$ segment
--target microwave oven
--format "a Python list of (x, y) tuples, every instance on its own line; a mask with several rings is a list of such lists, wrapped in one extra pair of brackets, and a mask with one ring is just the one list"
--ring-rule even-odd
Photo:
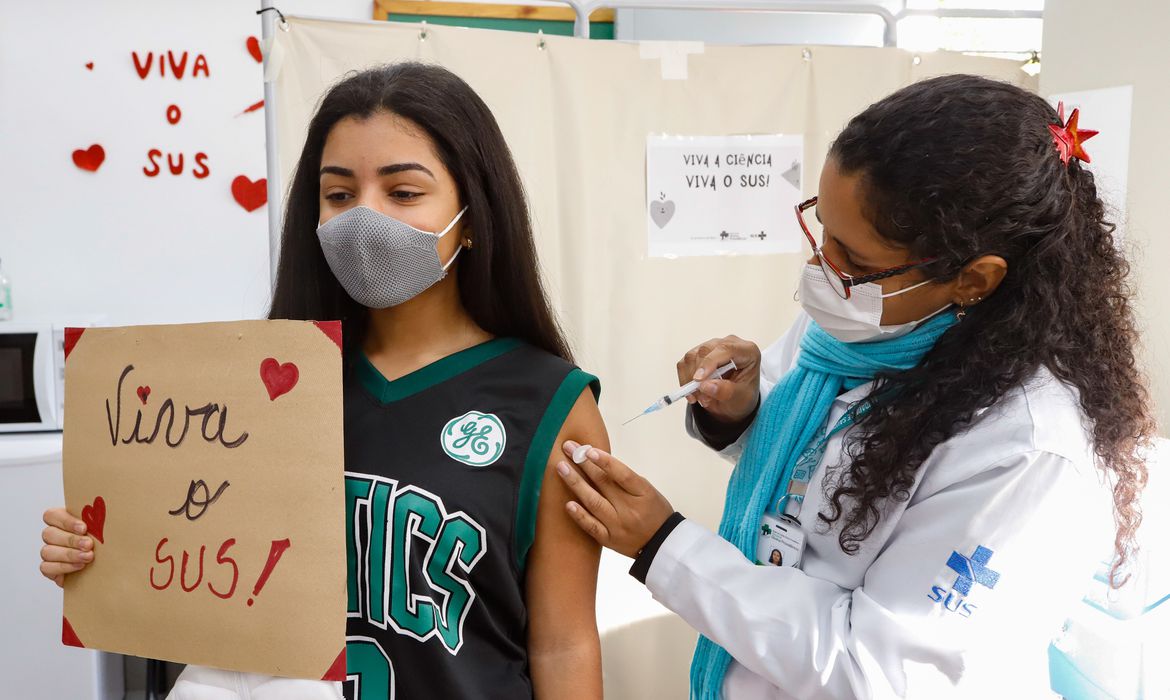
[(64, 423), (64, 379), (65, 375), (64, 328), (46, 324), (35, 325), (0, 322), (0, 433), (55, 431), (62, 430)]

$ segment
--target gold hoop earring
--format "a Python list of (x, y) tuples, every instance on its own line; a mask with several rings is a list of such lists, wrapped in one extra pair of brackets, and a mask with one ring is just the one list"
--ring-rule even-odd
[[(957, 321), (962, 321), (967, 315), (967, 306), (959, 302), (960, 310), (956, 315)], [(968, 304), (972, 306), (982, 301), (983, 297), (979, 296), (969, 300)]]

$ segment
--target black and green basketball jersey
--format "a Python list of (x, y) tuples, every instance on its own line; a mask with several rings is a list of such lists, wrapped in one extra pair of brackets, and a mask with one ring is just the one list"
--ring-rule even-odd
[(443, 359), (395, 381), (387, 381), (360, 352), (349, 356), (344, 387), (348, 593), (346, 697), (350, 700), (516, 699), (532, 697), (527, 655), (527, 611), (525, 601), (525, 559), (534, 537), (538, 500), (548, 458), (563, 422), (585, 388), (598, 392), (597, 380), (555, 356), (512, 339), (496, 339)]

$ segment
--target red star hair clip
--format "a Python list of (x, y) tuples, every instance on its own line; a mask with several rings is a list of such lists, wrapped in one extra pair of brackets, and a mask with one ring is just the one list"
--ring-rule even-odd
[(1063, 101), (1059, 101), (1058, 106), (1058, 114), (1061, 125), (1048, 124), (1048, 128), (1051, 132), (1062, 162), (1067, 166), (1072, 157), (1087, 163), (1092, 161), (1081, 144), (1099, 133), (1098, 131), (1081, 129), (1078, 128), (1079, 109), (1074, 109), (1066, 122), (1065, 122)]

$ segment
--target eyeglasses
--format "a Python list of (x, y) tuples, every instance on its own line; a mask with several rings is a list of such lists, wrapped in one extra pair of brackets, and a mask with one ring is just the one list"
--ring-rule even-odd
[(797, 219), (813, 251), (819, 260), (821, 268), (834, 291), (843, 299), (850, 299), (852, 287), (870, 282), (874, 282), (894, 276), (919, 268), (935, 261), (933, 257), (911, 263), (885, 269), (874, 273), (856, 277), (844, 272), (826, 257), (804, 218), (804, 212), (816, 206), (818, 198), (815, 196), (795, 206)]

